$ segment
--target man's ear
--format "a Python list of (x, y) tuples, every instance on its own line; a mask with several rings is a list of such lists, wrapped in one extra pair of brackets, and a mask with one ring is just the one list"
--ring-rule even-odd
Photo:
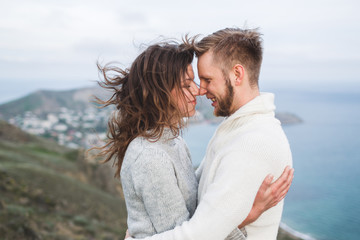
[(235, 76), (235, 86), (240, 86), (243, 81), (245, 72), (244, 67), (240, 64), (236, 64), (233, 68), (233, 72)]

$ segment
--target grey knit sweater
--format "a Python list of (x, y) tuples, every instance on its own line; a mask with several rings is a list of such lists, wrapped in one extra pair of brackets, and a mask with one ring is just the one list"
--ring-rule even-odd
[(197, 201), (197, 191), (198, 183), (196, 179), (188, 149), (184, 141), (181, 137), (174, 137), (170, 130), (166, 129), (162, 137), (157, 142), (152, 142), (142, 137), (138, 137), (132, 141), (129, 145), (124, 158), (121, 170), (121, 179), (128, 213), (128, 217), (127, 221), (129, 232), (134, 238), (139, 238), (149, 236), (172, 229), (183, 222), (190, 219), (196, 209)]

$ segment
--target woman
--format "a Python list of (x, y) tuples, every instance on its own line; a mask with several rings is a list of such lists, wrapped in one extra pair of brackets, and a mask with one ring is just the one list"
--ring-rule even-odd
[[(115, 94), (107, 101), (98, 101), (104, 106), (115, 105), (117, 110), (110, 118), (108, 124), (108, 142), (101, 149), (101, 154), (106, 155), (105, 163), (114, 157), (117, 168), (115, 176), (121, 178), (128, 215), (128, 228), (130, 235), (136, 238), (140, 238), (153, 235), (173, 228), (192, 217), (196, 207), (197, 187), (198, 183), (191, 162), (189, 151), (184, 141), (180, 136), (181, 130), (185, 127), (184, 117), (192, 117), (195, 113), (196, 97), (200, 92), (194, 81), (194, 73), (191, 65), (193, 58), (194, 52), (183, 45), (165, 42), (150, 46), (135, 59), (130, 69), (123, 70), (108, 65), (100, 69), (104, 80), (99, 84), (104, 88), (113, 90)], [(261, 209), (251, 216), (257, 217), (270, 206), (265, 204), (262, 197), (261, 205), (253, 209)], [(271, 198), (273, 202), (279, 199)]]
[[(121, 177), (128, 215), (128, 226), (130, 234), (135, 237), (144, 237), (173, 228), (177, 225), (190, 218), (196, 207), (197, 184), (188, 149), (184, 141), (179, 135), (185, 124), (184, 117), (194, 116), (198, 88), (194, 82), (194, 75), (191, 64), (193, 59), (194, 51), (172, 43), (160, 43), (149, 47), (135, 59), (130, 69), (123, 70), (109, 66), (101, 68), (104, 80), (100, 85), (105, 88), (114, 90), (114, 94), (107, 102), (99, 101), (105, 106), (114, 104), (118, 110), (110, 118), (108, 123), (109, 131), (107, 144), (102, 148), (103, 152), (107, 156), (104, 162), (109, 161), (112, 157), (116, 157), (116, 177)], [(117, 73), (110, 78), (110, 72)]]

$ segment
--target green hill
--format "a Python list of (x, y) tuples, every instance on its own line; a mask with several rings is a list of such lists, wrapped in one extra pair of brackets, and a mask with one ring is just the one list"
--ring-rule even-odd
[[(2, 240), (27, 239), (31, 240), (44, 239), (58, 240), (77, 239), (93, 239), (100, 240), (123, 239), (126, 228), (126, 213), (125, 204), (121, 192), (121, 188), (113, 178), (113, 174), (107, 166), (89, 162), (85, 159), (82, 150), (72, 150), (59, 145), (50, 140), (30, 135), (3, 121), (0, 121), (0, 236)], [(295, 240), (299, 239), (280, 229), (278, 240)]]
[(123, 239), (126, 228), (126, 213), (124, 201), (121, 196), (121, 188), (113, 176), (107, 165), (101, 165), (87, 161), (82, 150), (73, 150), (60, 146), (54, 142), (30, 135), (0, 120), (0, 233), (1, 239), (114, 239)]
[[(52, 140), (38, 137), (28, 134), (5, 122), (0, 121), (0, 239), (118, 239), (123, 239), (126, 226), (126, 211), (119, 182), (113, 179), (113, 173), (108, 165), (102, 165), (86, 160), (83, 150), (74, 150), (59, 145)], [(7, 119), (23, 113), (28, 110), (40, 115), (56, 111), (63, 107), (75, 110), (83, 109), (91, 104), (89, 100), (90, 95), (102, 96), (98, 89), (90, 88), (65, 91), (39, 91), (17, 100), (0, 105), (0, 118)], [(212, 114), (213, 109), (206, 98), (202, 96), (197, 107), (206, 121), (216, 121)], [(293, 114), (285, 113), (276, 115), (284, 124), (297, 123), (302, 121)], [(280, 229), (278, 240), (299, 239)]]

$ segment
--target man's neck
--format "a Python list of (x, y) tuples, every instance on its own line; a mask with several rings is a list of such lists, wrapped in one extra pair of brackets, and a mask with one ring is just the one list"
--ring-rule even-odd
[(250, 89), (246, 91), (236, 93), (236, 96), (234, 97), (233, 106), (233, 110), (231, 114), (232, 114), (238, 110), (243, 106), (254, 99), (255, 98), (260, 95), (258, 88), (254, 89), (250, 88), (252, 89)]

